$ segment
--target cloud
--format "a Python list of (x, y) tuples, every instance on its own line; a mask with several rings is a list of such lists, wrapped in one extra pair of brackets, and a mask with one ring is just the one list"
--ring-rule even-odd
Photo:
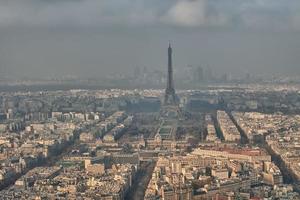
[(298, 0), (287, 0), (285, 1), (277, 0), (181, 0), (113, 0), (106, 1), (100, 0), (6, 0), (2, 0), (0, 3), (0, 27), (9, 26), (28, 26), (45, 27), (60, 26), (64, 27), (73, 26), (92, 26), (96, 27), (109, 26), (142, 26), (149, 25), (153, 26), (166, 25), (182, 27), (242, 27), (262, 29), (284, 27), (292, 29), (299, 29), (299, 17), (300, 3), (297, 3)]
[(198, 26), (202, 25), (206, 23), (206, 12), (205, 5), (206, 1), (202, 0), (198, 0), (200, 1), (179, 1), (173, 6), (169, 9), (165, 16), (162, 17), (162, 20), (167, 23), (171, 23), (176, 25), (191, 26)]
[(0, 25), (6, 25), (44, 26), (93, 26), (114, 25), (118, 25), (124, 23), (133, 24), (152, 23), (155, 18), (155, 10), (145, 8), (146, 3), (139, 3), (138, 1), (122, 0), (99, 1), (97, 0), (63, 0), (59, 1), (33, 0), (22, 1), (24, 0), (4, 1), (5, 2), (0, 1)]
[(209, 1), (205, 0), (180, 0), (173, 6), (169, 9), (165, 16), (162, 17), (162, 22), (169, 23), (174, 25), (195, 27), (202, 26), (222, 26), (230, 23), (228, 17), (230, 15), (226, 15), (221, 12), (216, 12), (215, 7), (210, 5)]

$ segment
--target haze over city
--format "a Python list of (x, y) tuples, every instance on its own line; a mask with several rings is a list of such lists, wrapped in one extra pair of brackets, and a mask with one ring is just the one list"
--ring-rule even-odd
[(300, 75), (299, 61), (300, 39), (299, 33), (300, 27), (300, 3), (296, 0), (279, 1), (275, 0), (247, 0), (243, 1), (233, 0), (228, 1), (218, 0), (181, 0), (151, 1), (141, 0), (137, 1), (123, 0), (102, 1), (86, 0), (63, 0), (59, 1), (31, 0), (26, 1), (18, 0), (1, 0), (0, 5), (0, 71), (2, 75), (21, 77), (53, 77), (71, 75), (79, 77), (99, 77), (112, 73), (132, 73), (132, 69), (137, 66), (152, 69), (164, 69), (166, 61), (163, 55), (163, 50), (170, 39), (176, 48), (174, 64), (174, 69), (182, 73), (182, 69), (188, 65), (203, 66), (209, 66), (218, 74), (228, 73), (234, 75), (240, 75), (245, 73), (258, 74), (273, 74)]

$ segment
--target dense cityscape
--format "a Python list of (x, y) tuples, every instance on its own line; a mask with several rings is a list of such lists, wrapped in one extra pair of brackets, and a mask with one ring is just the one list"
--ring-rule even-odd
[[(299, 151), (300, 133), (300, 113), (299, 94), (300, 86), (283, 83), (242, 83), (233, 85), (223, 84), (206, 85), (199, 89), (183, 89), (176, 91), (173, 77), (172, 50), (171, 43), (168, 48), (168, 61), (166, 89), (82, 89), (15, 91), (16, 89), (1, 92), (0, 155), (1, 159), (0, 174), (0, 199), (104, 199), (108, 200), (137, 199), (153, 200), (194, 199), (299, 199), (300, 163)], [(196, 81), (204, 82), (202, 71), (198, 69)]]
[(72, 0), (0, 0), (0, 200), (300, 200), (300, 0)]

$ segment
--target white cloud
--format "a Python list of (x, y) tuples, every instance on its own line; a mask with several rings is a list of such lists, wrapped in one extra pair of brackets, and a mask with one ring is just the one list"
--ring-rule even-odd
[(197, 26), (202, 25), (206, 23), (206, 1), (204, 0), (192, 1), (180, 0), (173, 6), (170, 9), (162, 19), (164, 22), (173, 24), (181, 26)]

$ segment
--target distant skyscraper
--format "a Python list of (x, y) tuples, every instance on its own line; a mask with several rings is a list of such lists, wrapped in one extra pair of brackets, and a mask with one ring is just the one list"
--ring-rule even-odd
[(177, 104), (177, 100), (174, 87), (173, 76), (172, 58), (172, 51), (171, 44), (169, 44), (168, 51), (168, 72), (167, 83), (167, 87), (165, 91), (165, 95), (164, 104), (167, 105), (173, 105)]
[(207, 66), (207, 67), (204, 72), (204, 77), (206, 81), (211, 82), (212, 80), (213, 79), (214, 79), (212, 71), (213, 70), (209, 67), (211, 66)]
[(187, 67), (186, 67), (184, 72), (186, 76), (185, 78), (188, 80), (186, 81), (190, 81), (195, 79), (194, 74), (194, 69), (192, 65), (187, 65)]
[(134, 78), (137, 79), (139, 78), (141, 74), (141, 70), (140, 67), (136, 66), (134, 69)]
[(195, 77), (196, 75), (195, 80), (198, 82), (202, 82), (204, 78), (204, 74), (203, 69), (200, 65), (196, 70)]
[(221, 77), (221, 81), (226, 82), (228, 81), (228, 76), (225, 72)]

